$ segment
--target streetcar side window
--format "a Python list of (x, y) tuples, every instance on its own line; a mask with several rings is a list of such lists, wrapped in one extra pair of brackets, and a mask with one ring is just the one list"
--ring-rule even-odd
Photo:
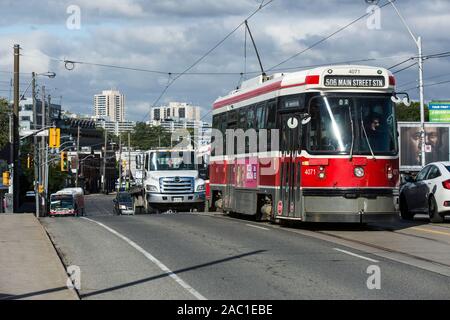
[(238, 112), (238, 110), (232, 110), (228, 112), (227, 123), (227, 129), (235, 129), (237, 124)]
[(241, 129), (245, 130), (246, 122), (246, 109), (245, 107), (241, 107), (239, 110), (239, 117), (237, 129)]
[(255, 128), (254, 120), (255, 118), (255, 114), (254, 105), (253, 105), (246, 107), (246, 123), (245, 130)]
[(268, 102), (267, 109), (267, 123), (266, 128), (269, 129), (275, 129), (276, 127), (276, 111), (277, 113), (276, 106), (276, 100), (271, 100)]
[(273, 100), (269, 100), (267, 104), (267, 109), (266, 111), (267, 115), (266, 119), (267, 119), (265, 128), (267, 129), (267, 151), (272, 151), (272, 136), (271, 129), (275, 129), (277, 127), (276, 122), (277, 106), (277, 102), (274, 98)]
[(256, 108), (256, 120), (255, 127), (257, 130), (262, 129), (264, 129), (266, 125), (266, 107), (265, 103), (259, 103)]
[[(223, 137), (223, 121), (221, 122), (226, 114), (225, 113), (221, 114), (213, 115), (212, 124), (212, 128), (217, 130), (221, 132)], [(212, 148), (211, 153), (212, 156), (220, 155), (217, 152), (216, 148)], [(215, 141), (215, 137), (213, 134), (211, 137), (211, 143), (213, 146)]]

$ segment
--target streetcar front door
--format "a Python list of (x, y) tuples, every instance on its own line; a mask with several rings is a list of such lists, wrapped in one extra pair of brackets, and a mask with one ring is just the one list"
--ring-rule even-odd
[(279, 128), (281, 128), (280, 137), (280, 149), (281, 153), (280, 174), (280, 190), (278, 208), (277, 206), (279, 216), (292, 218), (301, 218), (301, 196), (300, 191), (301, 167), (301, 163), (299, 155), (301, 151), (301, 127), (302, 129), (300, 113), (284, 113), (279, 115), (278, 119), (280, 119)]

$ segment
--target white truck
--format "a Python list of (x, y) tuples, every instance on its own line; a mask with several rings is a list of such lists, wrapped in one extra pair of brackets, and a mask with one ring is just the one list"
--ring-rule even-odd
[(131, 188), (130, 192), (133, 197), (133, 206), (135, 213), (157, 213), (165, 211), (203, 211), (205, 204), (205, 181), (199, 175), (199, 168), (203, 163), (197, 159), (195, 150), (184, 150), (162, 149), (146, 151), (136, 156), (136, 171), (134, 174), (136, 186)]

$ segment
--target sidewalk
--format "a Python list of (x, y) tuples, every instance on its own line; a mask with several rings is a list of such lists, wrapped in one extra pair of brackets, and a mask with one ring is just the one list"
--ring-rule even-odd
[(69, 300), (77, 300), (78, 297), (74, 290), (69, 290), (66, 286), (66, 282), (67, 278), (65, 270), (53, 246), (39, 221), (31, 214), (18, 214), (12, 215), (4, 214), (0, 214), (0, 300), (4, 299)]

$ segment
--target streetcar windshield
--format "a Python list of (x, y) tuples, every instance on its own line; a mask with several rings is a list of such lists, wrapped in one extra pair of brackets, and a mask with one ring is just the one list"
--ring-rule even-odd
[(194, 152), (152, 152), (150, 158), (150, 170), (153, 171), (179, 170), (196, 170), (196, 165), (194, 159)]
[(308, 128), (308, 150), (313, 153), (329, 153), (348, 154), (352, 151), (353, 154), (396, 154), (398, 149), (396, 135), (396, 127), (394, 113), (394, 105), (389, 96), (346, 96), (348, 97), (341, 96), (335, 97), (319, 96), (313, 98), (310, 103), (310, 107), (309, 111), (312, 118)]

